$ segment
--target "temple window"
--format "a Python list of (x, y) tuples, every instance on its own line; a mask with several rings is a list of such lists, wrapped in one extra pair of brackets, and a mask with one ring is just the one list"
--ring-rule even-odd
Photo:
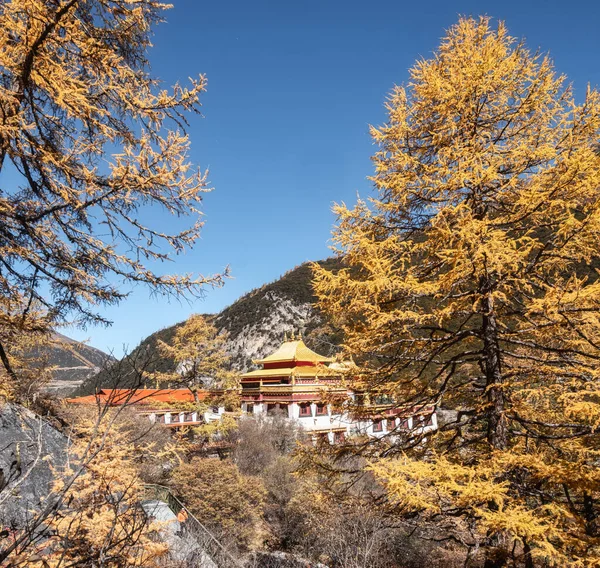
[(254, 405), (252, 404), (247, 404), (246, 407), (246, 412), (250, 414), (253, 414), (254, 410)]
[(383, 421), (381, 420), (375, 420), (373, 423), (373, 432), (382, 432), (383, 430)]
[(327, 405), (323, 404), (317, 404), (316, 410), (316, 414), (317, 416), (322, 415), (327, 415)]
[(271, 415), (275, 413), (277, 409), (277, 408), (276, 404), (268, 404), (267, 407), (266, 411), (268, 415)]
[(386, 422), (386, 427), (388, 431), (391, 431), (395, 430), (396, 426), (396, 420), (393, 418), (388, 418)]
[(299, 416), (304, 417), (308, 416), (308, 417), (312, 416), (311, 408), (310, 404), (301, 404), (299, 408)]

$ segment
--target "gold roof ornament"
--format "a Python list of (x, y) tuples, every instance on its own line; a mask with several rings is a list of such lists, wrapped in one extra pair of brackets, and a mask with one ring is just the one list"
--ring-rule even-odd
[(252, 361), (256, 364), (261, 364), (279, 362), (294, 362), (299, 361), (317, 363), (331, 363), (335, 360), (329, 357), (322, 356), (308, 348), (301, 339), (293, 337), (286, 341), (274, 352), (270, 355), (260, 360)]
[(242, 379), (281, 377), (318, 378), (323, 377), (340, 377), (341, 373), (337, 370), (324, 365), (306, 366), (290, 368), (260, 369), (247, 372), (241, 375)]

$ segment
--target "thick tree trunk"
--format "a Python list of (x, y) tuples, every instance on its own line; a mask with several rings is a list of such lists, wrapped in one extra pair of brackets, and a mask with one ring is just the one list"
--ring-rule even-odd
[(487, 438), (491, 446), (495, 449), (507, 449), (507, 433), (504, 415), (504, 393), (502, 387), (501, 362), (500, 355), (497, 323), (491, 294), (487, 293), (484, 302), (484, 311), (482, 328), (483, 336), (484, 366), (486, 379), (487, 397), (489, 405), (487, 415), (488, 419), (487, 432)]

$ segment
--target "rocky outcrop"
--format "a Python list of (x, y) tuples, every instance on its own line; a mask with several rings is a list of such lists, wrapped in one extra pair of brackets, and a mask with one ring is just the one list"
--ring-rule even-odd
[[(310, 303), (295, 304), (289, 297), (279, 295), (271, 291), (264, 293), (264, 301), (269, 302), (271, 307), (269, 313), (256, 321), (247, 324), (235, 335), (230, 334), (229, 338), (225, 345), (237, 370), (246, 371), (251, 368), (253, 359), (260, 359), (276, 349), (280, 344), (285, 333), (297, 333), (314, 328), (322, 324), (322, 318)], [(216, 322), (220, 329), (227, 331), (225, 318), (217, 318)]]
[[(215, 325), (219, 330), (228, 334), (226, 348), (230, 355), (235, 369), (244, 372), (253, 367), (252, 360), (261, 358), (276, 349), (283, 339), (285, 333), (301, 333), (307, 345), (318, 352), (327, 355), (334, 355), (341, 337), (329, 324), (324, 316), (315, 305), (316, 299), (312, 286), (313, 273), (309, 263), (305, 263), (291, 270), (275, 281), (250, 292), (215, 316)], [(336, 259), (328, 259), (318, 263), (332, 270), (340, 268), (342, 263)]]
[(10, 528), (24, 527), (45, 498), (49, 495), (56, 473), (61, 471), (66, 464), (68, 448), (68, 438), (61, 433), (39, 416), (21, 406), (14, 404), (6, 404), (0, 408), (0, 526)]

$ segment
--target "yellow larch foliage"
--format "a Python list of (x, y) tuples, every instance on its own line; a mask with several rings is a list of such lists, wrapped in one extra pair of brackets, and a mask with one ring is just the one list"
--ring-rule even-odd
[(50, 330), (50, 321), (47, 313), (34, 298), (15, 293), (11, 295), (0, 295), (0, 402), (15, 399), (25, 404), (31, 401), (51, 379), (51, 369), (48, 359), (48, 350), (56, 341)]
[(463, 18), (449, 30), (432, 58), (419, 60), (410, 72), (408, 85), (395, 87), (387, 102), (388, 122), (370, 131), (379, 148), (374, 157), (374, 197), (351, 208), (338, 204), (334, 242), (347, 267), (333, 273), (315, 265), (315, 285), (320, 305), (345, 332), (345, 350), (357, 364), (356, 379), (362, 389), (386, 393), (400, 404), (418, 408), (432, 404), (445, 411), (439, 432), (425, 437), (418, 432), (386, 450), (386, 460), (371, 456), (370, 469), (381, 479), (399, 510), (428, 522), (457, 519), (474, 548), (486, 551), (485, 567), (545, 565), (579, 567), (600, 565), (600, 479), (598, 475), (600, 408), (600, 282), (597, 269), (600, 265), (600, 96), (589, 87), (577, 101), (563, 77), (557, 75), (548, 56), (533, 53), (509, 35), (503, 23), (494, 28), (489, 18)]
[(132, 435), (132, 426), (123, 410), (102, 408), (96, 412), (83, 410), (69, 417), (74, 423), (67, 467), (55, 472), (55, 481), (52, 493), (47, 498), (40, 515), (45, 515), (39, 530), (41, 536), (31, 541), (27, 540), (8, 557), (11, 566), (25, 566), (51, 568), (69, 565), (100, 565), (110, 567), (152, 567), (161, 566), (169, 547), (158, 535), (162, 525), (157, 522), (150, 523), (140, 504), (145, 499), (144, 486), (139, 476), (140, 458), (150, 456), (156, 460), (173, 458), (174, 448), (159, 448), (148, 436)]
[[(147, 285), (152, 292), (177, 296), (202, 294), (204, 285), (221, 285), (225, 273), (212, 276), (163, 274), (156, 266), (194, 245), (204, 221), (200, 207), (204, 194), (210, 190), (206, 172), (193, 167), (189, 159), (189, 138), (185, 131), (188, 116), (200, 111), (199, 97), (208, 84), (204, 75), (190, 80), (188, 88), (178, 85), (166, 91), (151, 74), (148, 58), (153, 28), (169, 5), (155, 0), (59, 0), (10, 0), (0, 3), (0, 172), (7, 175), (0, 194), (0, 296), (11, 299), (25, 297), (24, 307), (34, 301), (52, 326), (62, 323), (108, 323), (97, 308), (116, 304), (128, 294), (120, 287), (123, 282)], [(187, 227), (166, 231), (146, 212), (150, 206), (189, 222)]]
[(172, 386), (186, 387), (196, 394), (199, 389), (212, 389), (213, 395), (208, 402), (212, 403), (219, 402), (237, 406), (239, 382), (239, 375), (230, 369), (230, 358), (225, 349), (227, 335), (218, 331), (214, 324), (203, 315), (194, 314), (176, 329), (175, 335), (171, 343), (160, 340), (158, 345), (161, 355), (172, 359), (176, 366), (174, 373), (156, 373), (155, 378), (160, 382), (166, 382)]

